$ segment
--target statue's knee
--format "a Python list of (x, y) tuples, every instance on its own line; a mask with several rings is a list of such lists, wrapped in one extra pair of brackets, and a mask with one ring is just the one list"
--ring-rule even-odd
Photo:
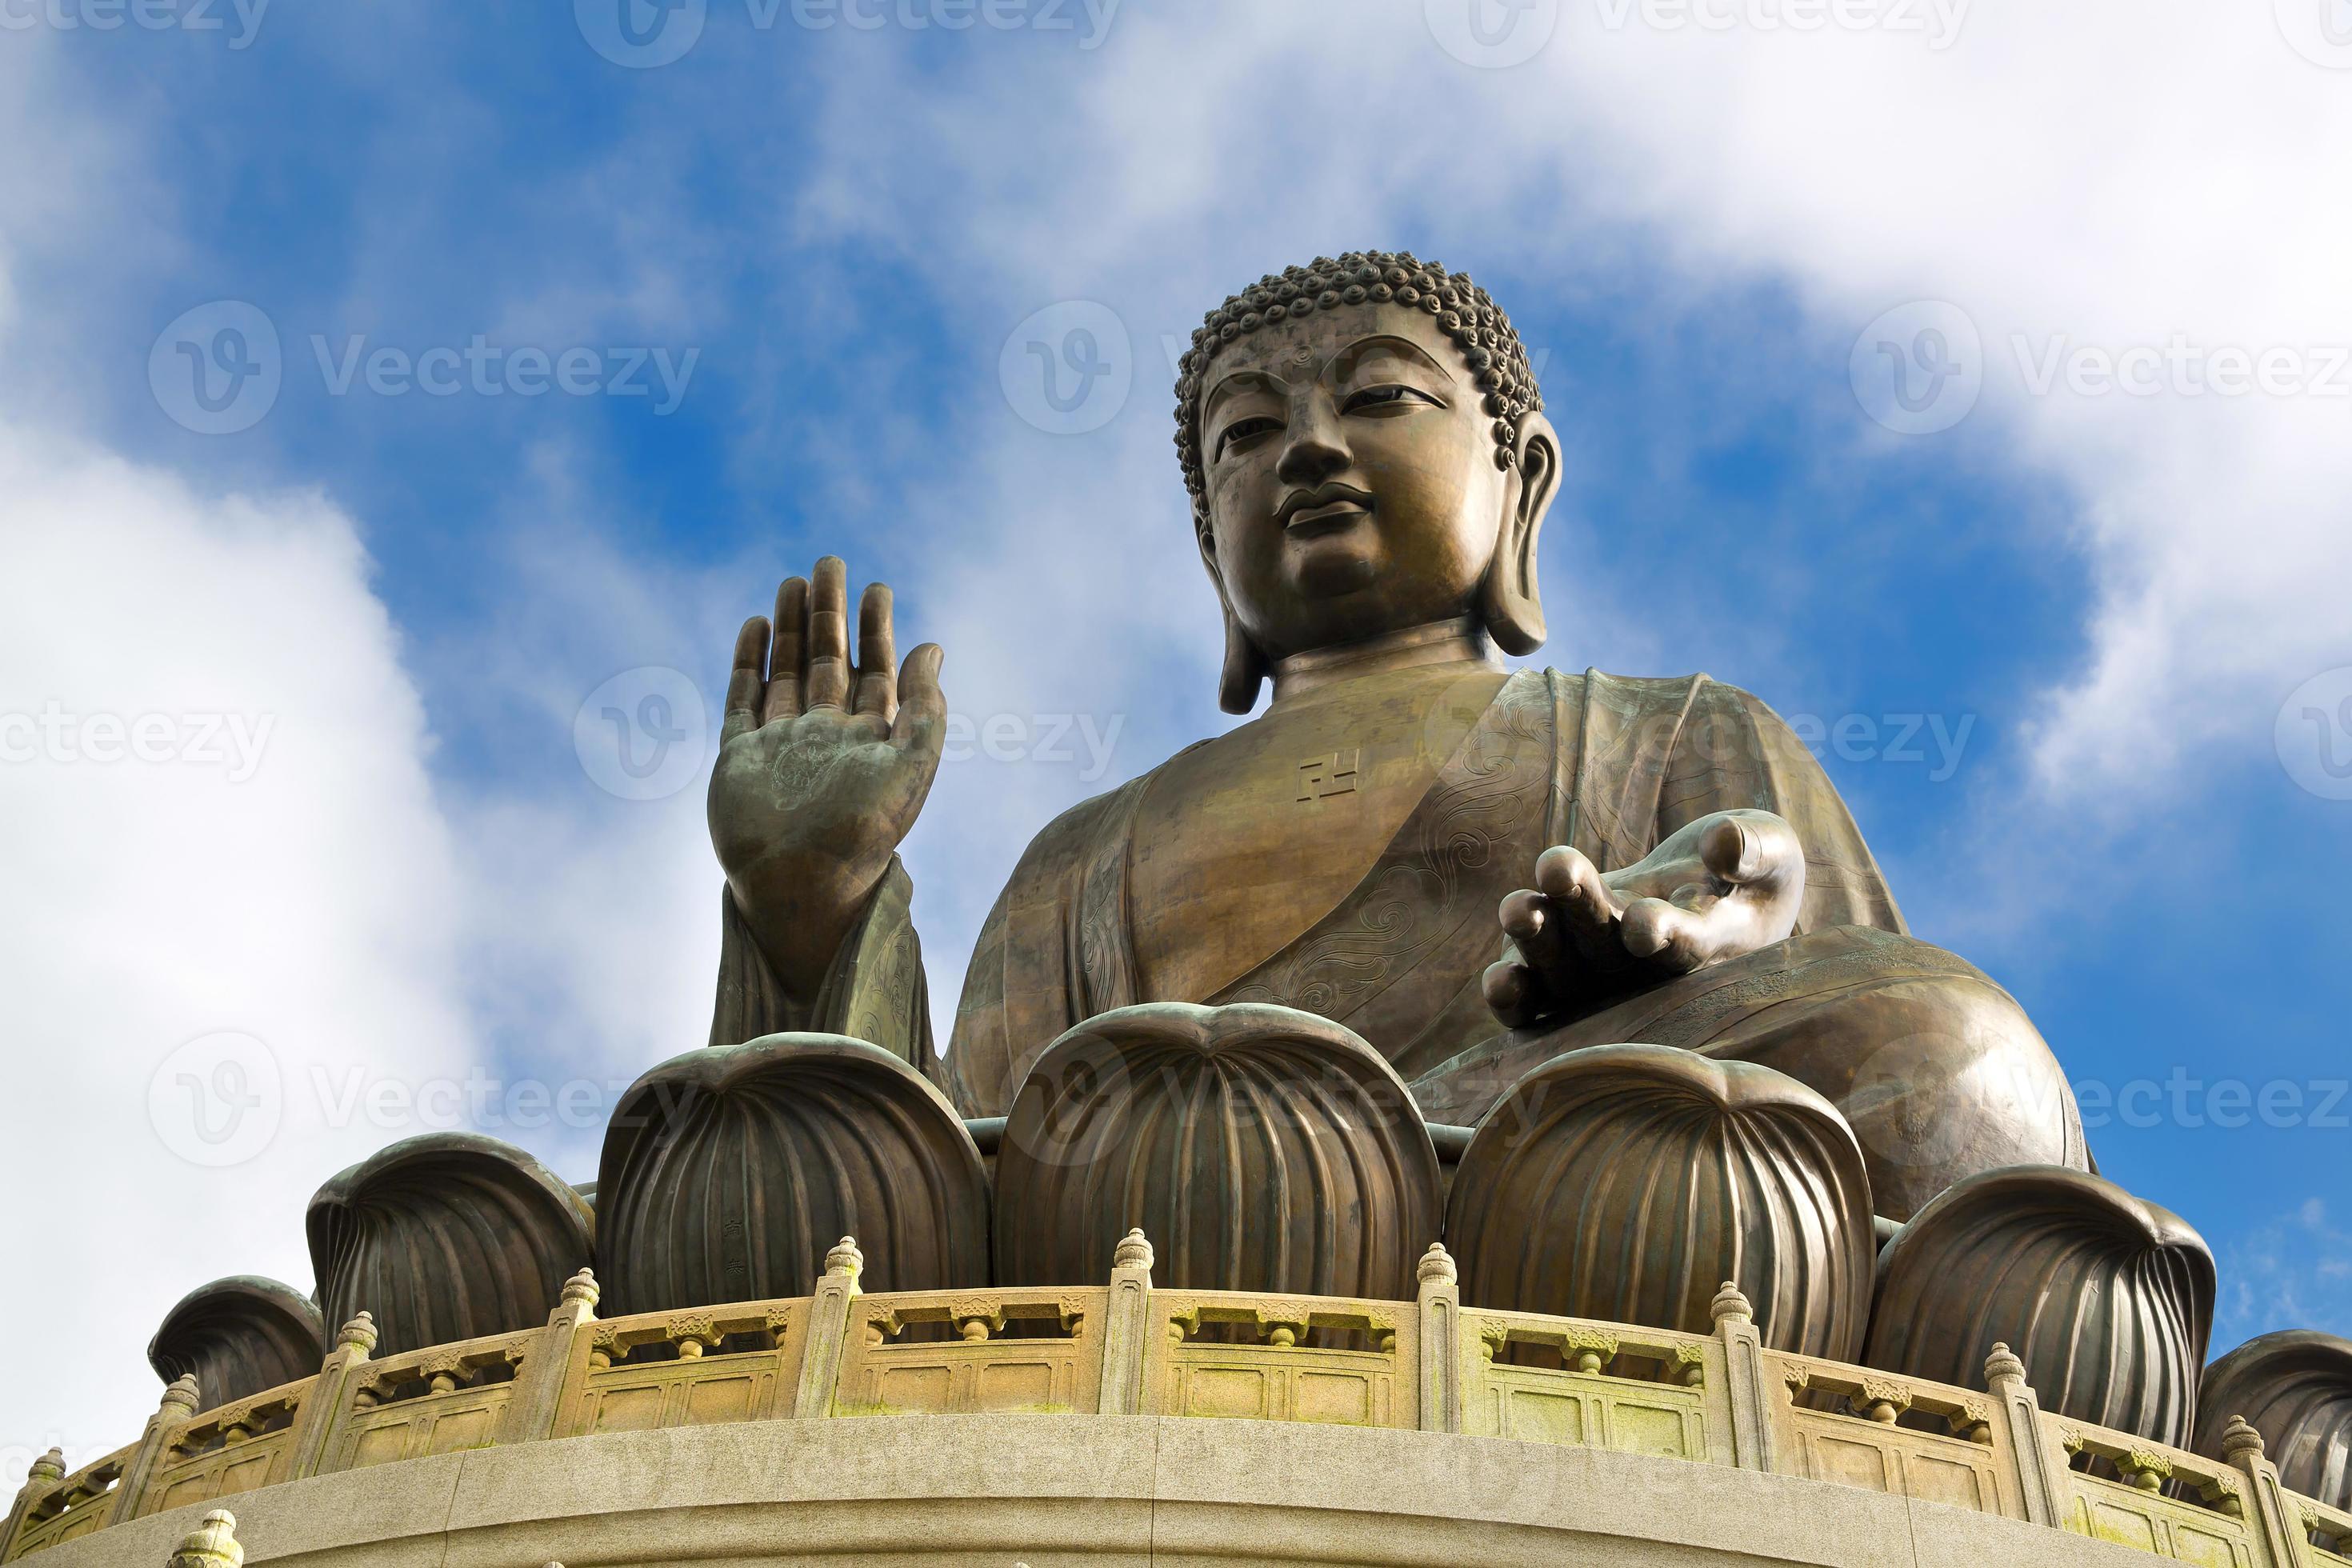
[(1846, 1116), (1865, 1151), (1879, 1213), (1903, 1219), (1955, 1181), (1979, 1172), (2014, 1164), (2087, 1165), (2071, 1089), (2048, 1046), (2018, 1003), (1981, 973), (1923, 942), (1872, 932), (1874, 941), (1858, 951), (1870, 960), (1867, 972), (1846, 975), (1845, 983), (1791, 996), (1701, 1048), (1773, 1066), (1827, 1095)]

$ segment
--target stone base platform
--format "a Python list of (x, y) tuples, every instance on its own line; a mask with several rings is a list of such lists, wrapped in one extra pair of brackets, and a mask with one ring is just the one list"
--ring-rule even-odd
[[(290, 1481), (231, 1500), (251, 1568), (629, 1568), (694, 1564), (1590, 1564), (1633, 1568), (1794, 1563), (1869, 1568), (2138, 1568), (2147, 1554), (2044, 1527), (1853, 1488), (1684, 1460), (1444, 1434), (1245, 1420), (999, 1413), (737, 1424), (604, 1435), (457, 1453)], [(42, 1568), (160, 1568), (212, 1503), (195, 1503), (60, 1543), (41, 1553)]]

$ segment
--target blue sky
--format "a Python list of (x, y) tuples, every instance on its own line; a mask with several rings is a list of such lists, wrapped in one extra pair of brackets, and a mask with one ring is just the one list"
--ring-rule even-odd
[[(2352, 1145), (2342, 972), (2352, 803), (2306, 789), (2323, 738), (2352, 753), (2345, 400), (2327, 389), (2328, 345), (2352, 343), (2339, 201), (2352, 77), (2293, 13), (2089, 4), (2062, 17), (1980, 3), (1945, 37), (1864, 29), (1677, 28), (1596, 0), (1524, 10), (1544, 44), (1520, 62), (1465, 50), (1447, 4), (1016, 5), (961, 31), (952, 0), (906, 0), (869, 30), (730, 0), (634, 19), (703, 29), (673, 64), (627, 69), (591, 46), (614, 0), (436, 8), (282, 0), (211, 30), (91, 26), (86, 0), (12, 1), (0, 39), (0, 122), (26, 154), (0, 182), (1, 710), (268, 714), (274, 739), (249, 781), (196, 763), (108, 772), (48, 755), (0, 768), (17, 895), (0, 970), (23, 1005), (0, 1152), (9, 1253), (60, 1252), (0, 1324), (85, 1314), (103, 1379), (0, 1371), (0, 1441), (113, 1446), (152, 1397), (138, 1352), (168, 1301), (212, 1273), (257, 1270), (306, 1282), (300, 1206), (332, 1170), (421, 1122), (336, 1110), (348, 1085), (470, 1077), (613, 1083), (698, 1042), (707, 1019), (719, 891), (695, 785), (645, 801), (604, 789), (574, 741), (580, 705), (620, 671), (678, 670), (715, 712), (734, 625), (826, 551), (898, 588), (901, 640), (940, 639), (958, 714), (1090, 721), (1110, 754), (952, 761), (908, 847), (936, 1003), (950, 1008), (975, 928), (1022, 845), (1051, 815), (1215, 727), (1213, 601), (1192, 552), (1169, 431), (1165, 337), (1264, 270), (1356, 247), (1405, 247), (1473, 272), (1508, 307), (1538, 363), (1570, 470), (1542, 544), (1552, 664), (1643, 675), (1704, 668), (1820, 727), (1823, 752), (1920, 934), (1964, 952), (2019, 994), (2078, 1081), (2289, 1084), (2305, 1109), (2233, 1128), (2228, 1091), (2141, 1092), (2092, 1133), (2105, 1172), (2200, 1226), (2223, 1265), (2217, 1348), (2276, 1326), (2351, 1328), (2335, 1172)], [(152, 1085), (183, 1044), (226, 1030), (261, 1042), (286, 1088), (280, 1131), (247, 1160), (194, 1168), (156, 1146)], [(1870, 416), (1851, 366), (1867, 324), (1918, 300), (1969, 324), (1984, 389), (1949, 429), (1903, 435)], [(151, 354), (184, 314), (226, 301), (268, 321), (281, 386), (248, 428), (201, 435), (150, 379)], [(2036, 355), (2168, 344), (2292, 350), (2310, 386), (2244, 396), (2034, 389)], [(649, 396), (335, 387), (354, 338), (415, 361), (482, 339), (502, 352), (584, 350), (583, 385), (640, 358)], [(1131, 391), (1054, 434), (1003, 352), (1040, 310), (1050, 334), (1108, 316)], [(593, 1129), (496, 1125), (574, 1178), (593, 1168)], [(141, 1267), (92, 1238), (53, 1240), (46, 1208), (83, 1187)]]

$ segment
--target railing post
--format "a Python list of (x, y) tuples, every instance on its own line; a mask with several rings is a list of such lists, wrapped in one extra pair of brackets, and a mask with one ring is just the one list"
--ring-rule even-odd
[(236, 1517), (229, 1510), (215, 1509), (205, 1514), (197, 1530), (184, 1538), (167, 1561), (167, 1568), (242, 1568), (246, 1552), (235, 1537)]
[(0, 1524), (0, 1563), (7, 1560), (25, 1521), (33, 1507), (62, 1480), (66, 1472), (62, 1448), (54, 1447), (32, 1462), (26, 1479), (4, 1524)]
[(2244, 1476), (2253, 1501), (2247, 1521), (2261, 1540), (2273, 1568), (2298, 1568), (2306, 1559), (2299, 1509), (2291, 1510), (2276, 1468), (2265, 1457), (2263, 1441), (2259, 1432), (2240, 1415), (2232, 1415), (2221, 1439), (2223, 1457)]
[(2003, 1412), (2005, 1429), (2028, 1521), (2051, 1528), (2063, 1529), (2067, 1491), (2063, 1489), (2063, 1460), (2053, 1454), (2043, 1429), (2037, 1396), (2026, 1380), (2024, 1365), (2005, 1343), (1996, 1343), (1986, 1363), (1987, 1387)]
[(370, 1312), (362, 1310), (341, 1329), (335, 1345), (328, 1353), (310, 1392), (297, 1411), (288, 1451), (289, 1465), (285, 1479), (300, 1479), (318, 1473), (324, 1464), (330, 1438), (349, 1403), (348, 1387), (353, 1370), (367, 1362), (379, 1336)]
[(1117, 1246), (1103, 1336), (1103, 1357), (1098, 1411), (1106, 1415), (1136, 1415), (1141, 1413), (1153, 1250), (1143, 1231), (1136, 1227)]
[(853, 1238), (846, 1237), (826, 1255), (826, 1274), (818, 1282), (809, 1314), (809, 1330), (793, 1408), (794, 1418), (810, 1419), (830, 1415), (838, 1383), (852, 1306), (857, 1296), (863, 1258)]
[(553, 1436), (564, 1410), (564, 1394), (585, 1366), (587, 1347), (582, 1327), (593, 1321), (600, 1291), (591, 1268), (583, 1268), (565, 1283), (559, 1302), (521, 1363), (498, 1439), (502, 1445), (541, 1440)]
[(1734, 1465), (1744, 1469), (1769, 1472), (1776, 1468), (1773, 1412), (1769, 1399), (1770, 1385), (1763, 1358), (1760, 1333), (1754, 1323), (1752, 1304), (1734, 1281), (1726, 1281), (1711, 1303), (1712, 1317), (1726, 1359), (1726, 1380)]
[(1419, 1430), (1458, 1434), (1462, 1426), (1459, 1346), (1460, 1302), (1457, 1265), (1440, 1243), (1433, 1243), (1417, 1264)]
[(148, 1486), (174, 1439), (194, 1414), (201, 1394), (194, 1375), (183, 1375), (166, 1388), (155, 1414), (149, 1418), (138, 1447), (118, 1481), (116, 1494), (107, 1514), (110, 1525), (138, 1518)]

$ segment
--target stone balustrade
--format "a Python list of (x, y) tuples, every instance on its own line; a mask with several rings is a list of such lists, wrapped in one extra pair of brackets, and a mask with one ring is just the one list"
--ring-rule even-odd
[(814, 1296), (598, 1320), (594, 1279), (582, 1270), (543, 1328), (372, 1359), (375, 1332), (365, 1313), (347, 1326), (317, 1376), (198, 1413), (192, 1383), (174, 1384), (139, 1442), (68, 1475), (56, 1458), (38, 1460), (0, 1532), (0, 1562), (12, 1562), (109, 1525), (294, 1479), (464, 1450), (623, 1431), (761, 1421), (1022, 1412), (1218, 1417), (1397, 1428), (1594, 1447), (1831, 1482), (2063, 1530), (2183, 1563), (2234, 1568), (2320, 1568), (2352, 1563), (2352, 1516), (2284, 1489), (2251, 1427), (2231, 1426), (2219, 1461), (2042, 1412), (2018, 1360), (1996, 1346), (1981, 1390), (1961, 1389), (1763, 1348), (1747, 1300), (1728, 1285), (1714, 1303), (1715, 1333), (1694, 1334), (1465, 1307), (1452, 1258), (1434, 1246), (1419, 1263), (1417, 1300), (1386, 1301), (1153, 1289), (1150, 1246), (1138, 1232), (1119, 1247), (1108, 1286), (863, 1295), (856, 1244), (835, 1247)]

